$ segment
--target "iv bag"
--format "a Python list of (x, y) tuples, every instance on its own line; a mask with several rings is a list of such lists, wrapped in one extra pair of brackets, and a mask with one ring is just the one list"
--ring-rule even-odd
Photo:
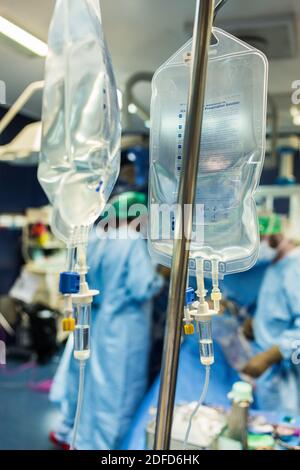
[[(212, 271), (211, 259), (219, 260), (219, 276), (248, 269), (256, 262), (259, 246), (259, 236), (256, 209), (253, 194), (258, 184), (263, 164), (265, 149), (266, 111), (268, 62), (262, 53), (220, 29), (214, 28), (209, 54), (200, 157), (195, 200), (196, 208), (193, 217), (193, 231), (198, 237), (191, 242), (189, 267), (193, 273), (195, 266), (195, 257), (203, 258), (205, 275)], [(165, 211), (177, 203), (179, 181), (182, 165), (189, 78), (192, 41), (190, 40), (156, 71), (152, 83), (150, 161), (150, 187), (149, 191), (150, 213), (148, 240), (151, 255), (159, 263), (170, 267), (173, 247), (176, 211)]]
[(91, 225), (101, 213), (109, 197), (118, 175), (120, 162), (120, 146), (121, 128), (116, 85), (109, 54), (105, 41), (102, 29), (99, 0), (57, 0), (49, 32), (49, 51), (46, 63), (42, 119), (43, 123), (42, 144), (38, 176), (40, 182), (54, 208), (53, 224), (56, 235), (65, 240), (69, 238), (72, 227)]

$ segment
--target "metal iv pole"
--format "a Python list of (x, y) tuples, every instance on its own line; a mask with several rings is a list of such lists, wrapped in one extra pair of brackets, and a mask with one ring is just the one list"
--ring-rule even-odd
[(192, 224), (192, 218), (197, 179), (202, 128), (202, 122), (204, 103), (208, 57), (214, 12), (214, 0), (197, 0), (196, 11), (194, 23), (191, 68), (184, 146), (183, 163), (179, 186), (178, 205), (181, 209), (176, 216), (175, 238), (174, 243), (166, 328), (165, 336), (160, 388), (154, 446), (154, 450), (167, 450), (170, 446), (173, 413), (175, 396), (181, 333), (181, 325), (184, 305)]

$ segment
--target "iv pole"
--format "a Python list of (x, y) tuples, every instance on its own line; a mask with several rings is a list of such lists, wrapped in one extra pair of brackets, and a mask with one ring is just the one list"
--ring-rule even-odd
[(199, 160), (202, 125), (208, 58), (214, 12), (214, 0), (197, 0), (194, 24), (190, 82), (187, 111), (183, 163), (179, 186), (178, 207), (182, 209), (177, 211), (176, 218), (175, 235), (168, 305), (167, 320), (165, 336), (160, 388), (154, 445), (154, 450), (168, 450), (170, 446), (172, 423), (175, 395), (180, 344), (182, 315), (183, 315), (191, 234), (192, 230), (192, 218)]

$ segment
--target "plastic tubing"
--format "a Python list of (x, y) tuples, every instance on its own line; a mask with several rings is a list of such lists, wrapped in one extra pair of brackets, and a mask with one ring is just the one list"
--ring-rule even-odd
[(199, 409), (205, 401), (209, 385), (210, 377), (210, 366), (206, 366), (205, 369), (205, 380), (202, 392), (198, 402), (194, 410), (191, 414), (190, 416), (188, 425), (184, 440), (184, 449), (185, 451), (188, 443), (189, 436), (191, 429), (192, 425), (192, 421)]
[(70, 450), (75, 450), (76, 441), (77, 437), (81, 414), (83, 401), (84, 390), (85, 368), (85, 361), (80, 361), (79, 364), (80, 369), (79, 372), (79, 385), (77, 403), (75, 419), (74, 423), (72, 439), (70, 447)]
[(212, 261), (212, 283), (213, 287), (211, 295), (211, 299), (213, 302), (214, 306), (214, 310), (219, 313), (220, 307), (220, 301), (222, 297), (219, 287), (218, 272), (218, 262), (215, 258)]
[(200, 303), (204, 303), (206, 295), (207, 292), (205, 288), (204, 280), (203, 263), (203, 259), (199, 258), (196, 258), (196, 269), (197, 289), (197, 295), (199, 298)]
[(76, 251), (74, 246), (68, 246), (67, 249), (66, 269), (68, 271), (74, 271), (76, 258), (75, 260)]

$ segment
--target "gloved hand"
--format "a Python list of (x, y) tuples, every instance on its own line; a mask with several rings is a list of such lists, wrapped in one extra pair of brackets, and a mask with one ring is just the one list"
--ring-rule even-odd
[(253, 340), (254, 338), (253, 326), (252, 322), (252, 318), (249, 317), (245, 319), (243, 326), (243, 332), (245, 337), (249, 340)]
[(249, 361), (244, 368), (242, 372), (249, 376), (253, 378), (257, 378), (261, 376), (266, 370), (274, 364), (280, 362), (283, 358), (281, 352), (277, 346), (273, 346), (268, 350), (258, 354), (252, 358)]

